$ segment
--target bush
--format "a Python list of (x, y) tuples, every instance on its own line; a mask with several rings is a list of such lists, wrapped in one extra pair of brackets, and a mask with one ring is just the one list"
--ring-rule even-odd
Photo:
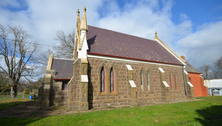
[(25, 88), (23, 92), (23, 94), (29, 94), (30, 93), (29, 89)]

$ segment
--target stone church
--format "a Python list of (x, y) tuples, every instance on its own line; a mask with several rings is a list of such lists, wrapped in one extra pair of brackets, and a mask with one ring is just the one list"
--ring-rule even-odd
[(45, 75), (43, 78), (43, 83), (39, 90), (39, 104), (47, 106), (52, 105), (67, 105), (69, 109), (83, 111), (95, 108), (115, 107), (126, 106), (133, 106), (155, 104), (166, 102), (170, 102), (184, 99), (188, 97), (194, 98), (193, 91), (193, 87), (189, 80), (188, 74), (185, 70), (186, 62), (158, 38), (157, 33), (155, 33), (154, 40), (139, 37), (121, 33), (88, 25), (86, 15), (86, 9), (84, 6), (84, 10), (82, 20), (80, 20), (79, 11), (77, 11), (76, 31), (75, 36), (75, 42), (73, 55), (73, 59), (66, 59), (54, 58), (51, 53)]

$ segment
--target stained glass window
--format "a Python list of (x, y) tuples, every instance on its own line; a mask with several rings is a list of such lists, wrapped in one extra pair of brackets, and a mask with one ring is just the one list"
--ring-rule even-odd
[(105, 90), (105, 72), (103, 68), (101, 70), (101, 92), (104, 92)]
[(140, 77), (141, 85), (141, 89), (143, 92), (143, 72), (141, 70)]

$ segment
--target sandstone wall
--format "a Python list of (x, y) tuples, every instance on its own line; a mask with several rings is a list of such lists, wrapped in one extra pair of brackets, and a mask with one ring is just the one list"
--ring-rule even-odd
[(62, 81), (53, 81), (53, 88), (52, 92), (53, 98), (53, 104), (57, 106), (65, 105), (69, 105), (68, 104), (69, 95), (68, 90), (62, 90)]
[[(185, 98), (184, 83), (182, 71), (182, 66), (173, 66), (150, 64), (140, 63), (121, 61), (110, 60), (104, 59), (88, 58), (89, 66), (88, 65), (89, 85), (88, 95), (89, 107), (92, 108), (104, 107), (113, 106), (130, 105), (131, 97), (131, 87), (129, 83), (128, 76), (127, 77), (128, 71), (126, 65), (131, 65), (133, 72), (133, 79), (137, 87), (137, 103), (140, 105), (144, 105), (152, 103), (165, 102), (167, 92), (164, 90), (164, 86), (160, 79), (160, 74), (158, 68), (161, 67), (166, 72), (165, 77), (168, 84), (170, 85), (169, 73), (171, 76), (171, 85), (172, 87), (169, 92), (170, 97), (170, 101), (177, 100)], [(100, 73), (102, 67), (104, 67), (105, 73), (105, 92), (100, 92)], [(110, 92), (110, 81), (109, 77), (111, 67), (114, 71), (115, 92)], [(148, 69), (150, 72), (150, 91), (148, 90), (147, 81), (147, 73)], [(141, 92), (140, 72), (143, 71), (143, 82), (144, 90)], [(175, 74), (176, 79), (173, 78)], [(175, 81), (176, 80), (176, 87), (175, 85)]]

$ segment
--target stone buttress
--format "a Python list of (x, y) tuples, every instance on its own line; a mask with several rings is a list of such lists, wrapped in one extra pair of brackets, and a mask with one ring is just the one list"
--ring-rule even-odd
[(38, 104), (42, 105), (43, 106), (48, 106), (53, 105), (53, 97), (51, 91), (52, 93), (53, 87), (53, 78), (55, 75), (55, 70), (51, 70), (52, 63), (53, 59), (53, 55), (51, 52), (49, 59), (47, 67), (45, 76), (43, 78), (42, 86), (40, 87), (39, 88), (38, 102), (37, 100)]
[(77, 11), (78, 15), (77, 15), (76, 34), (76, 39), (75, 37), (76, 43), (74, 49), (74, 59), (76, 59), (74, 63), (73, 64), (73, 76), (69, 84), (69, 95), (68, 108), (70, 109), (82, 111), (85, 111), (89, 109), (88, 96), (88, 69), (87, 52), (88, 48), (86, 35), (87, 35), (88, 28), (87, 24), (86, 13), (86, 7), (84, 7), (84, 11), (81, 23), (80, 25), (79, 11)]

